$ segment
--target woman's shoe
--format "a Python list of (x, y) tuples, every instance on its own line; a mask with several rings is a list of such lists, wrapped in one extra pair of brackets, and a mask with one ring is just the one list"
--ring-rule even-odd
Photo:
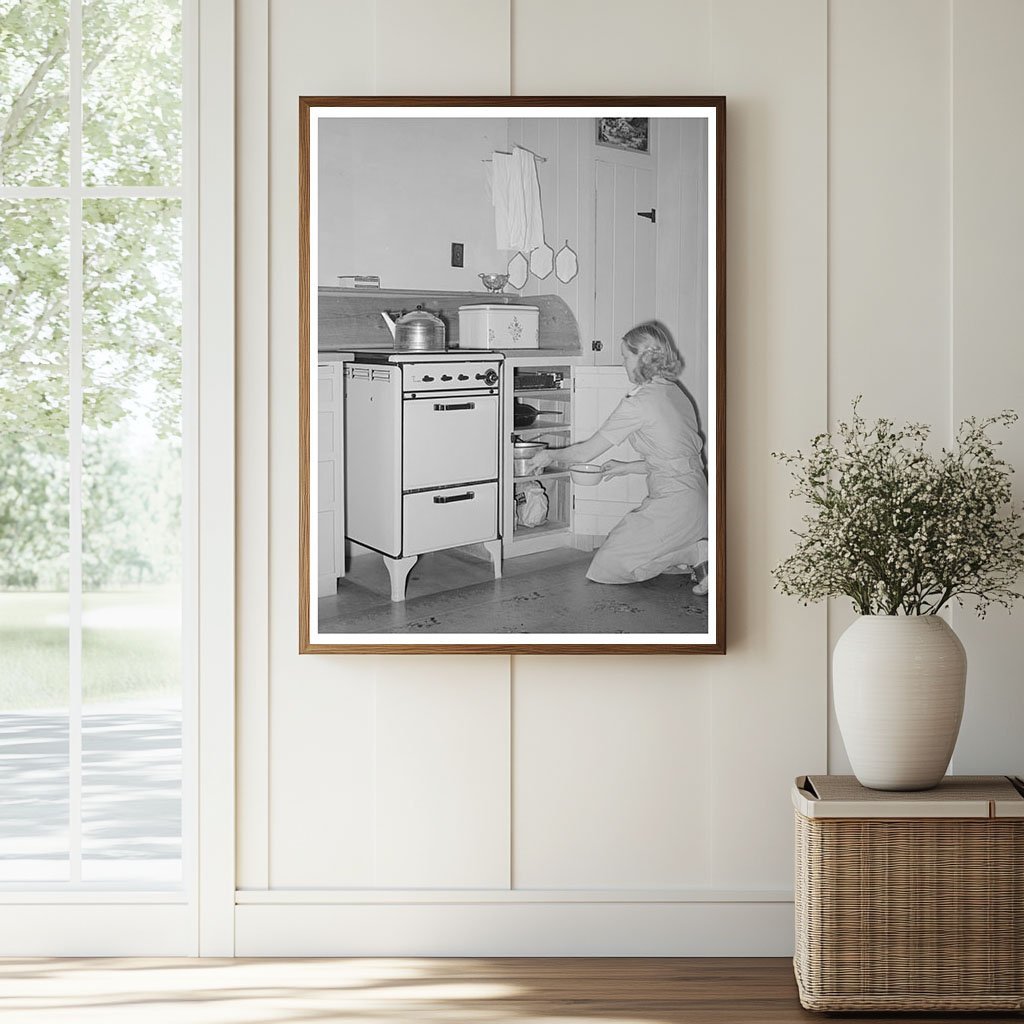
[(696, 581), (692, 588), (692, 593), (696, 595), (706, 595), (709, 591), (709, 586), (708, 563), (705, 561), (694, 567), (693, 577)]

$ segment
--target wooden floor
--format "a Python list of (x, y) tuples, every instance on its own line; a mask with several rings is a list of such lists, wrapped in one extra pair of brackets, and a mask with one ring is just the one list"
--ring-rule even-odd
[[(337, 1021), (359, 1024), (454, 1022), (469, 1024), (733, 1024), (746, 1021), (772, 1024), (832, 1019), (800, 1009), (789, 959), (588, 959), (299, 959), (252, 960), (134, 959), (0, 959), (0, 1021), (4, 1024), (264, 1024), (320, 1024)], [(1020, 1024), (1024, 1016), (1013, 1014), (843, 1015), (852, 1022), (909, 1021), (919, 1024), (942, 1021), (1012, 1022)]]

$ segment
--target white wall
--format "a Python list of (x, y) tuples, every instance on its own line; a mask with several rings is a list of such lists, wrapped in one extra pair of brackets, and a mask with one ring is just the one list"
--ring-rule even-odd
[[(678, 0), (595, 5), (589, 0), (368, 0), (340, 5), (321, 0), (248, 0), (240, 5), (239, 204), (239, 761), (237, 950), (242, 953), (786, 954), (791, 948), (791, 780), (800, 773), (843, 767), (842, 748), (828, 722), (828, 652), (846, 609), (804, 608), (771, 592), (770, 568), (788, 551), (800, 511), (770, 450), (797, 447), (844, 412), (849, 396), (863, 390), (868, 412), (928, 417), (945, 433), (960, 414), (1014, 404), (1022, 392), (1020, 241), (1024, 201), (1015, 179), (1024, 143), (1013, 127), (1024, 87), (1011, 42), (1024, 28), (1024, 10), (1013, 0), (831, 0)], [(725, 94), (728, 99), (728, 654), (724, 657), (298, 657), (297, 652), (297, 96), (407, 92), (496, 94)], [(996, 613), (981, 625), (956, 616), (972, 663), (967, 716), (955, 768), (994, 773), (1024, 770), (1024, 749), (1011, 723), (1023, 717), (1022, 631)], [(1024, 435), (1016, 430), (1007, 453), (1024, 465)], [(642, 60), (624, 58), (622, 39), (642, 40)]]
[(683, 369), (680, 379), (695, 401), (702, 429), (708, 429), (709, 387), (708, 345), (706, 341), (708, 322), (708, 188), (707, 171), (708, 137), (707, 123), (700, 120), (664, 121), (659, 134), (657, 154), (658, 164), (657, 224), (656, 316), (672, 333), (683, 359)]
[[(322, 118), (319, 131), (319, 285), (336, 285), (341, 274), (376, 274), (385, 288), (483, 291), (478, 273), (504, 271), (509, 254), (495, 248), (494, 217), (483, 161), (495, 150), (508, 150), (508, 122), (504, 119), (464, 118), (440, 123), (421, 119)], [(451, 267), (451, 242), (463, 242), (465, 267)]]

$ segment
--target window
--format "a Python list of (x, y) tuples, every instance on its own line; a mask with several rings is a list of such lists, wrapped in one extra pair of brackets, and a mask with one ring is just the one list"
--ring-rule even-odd
[(183, 726), (193, 643), (184, 608), (193, 576), (190, 534), (192, 426), (182, 412), (190, 364), (185, 270), (193, 247), (183, 128), (183, 5), (181, 0), (0, 0), (0, 883), (19, 886), (173, 888), (182, 886)]

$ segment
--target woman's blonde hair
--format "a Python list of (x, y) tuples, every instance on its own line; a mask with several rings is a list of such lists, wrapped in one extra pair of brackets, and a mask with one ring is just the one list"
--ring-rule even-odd
[(658, 377), (673, 379), (677, 378), (682, 369), (683, 363), (672, 338), (667, 329), (657, 321), (648, 321), (631, 328), (622, 339), (629, 351), (639, 356), (636, 374), (645, 382)]

